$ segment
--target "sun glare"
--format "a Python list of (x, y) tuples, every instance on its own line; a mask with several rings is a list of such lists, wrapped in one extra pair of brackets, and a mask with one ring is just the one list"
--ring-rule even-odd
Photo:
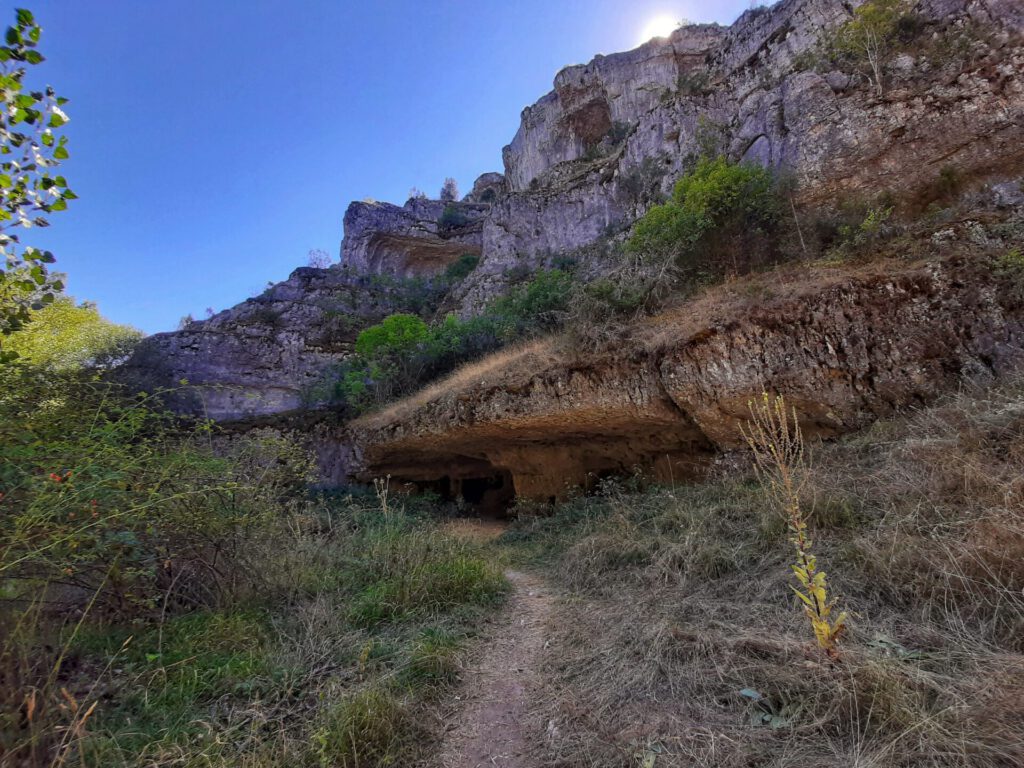
[(679, 19), (667, 14), (663, 14), (651, 18), (644, 26), (638, 42), (643, 43), (655, 37), (668, 37), (679, 25)]

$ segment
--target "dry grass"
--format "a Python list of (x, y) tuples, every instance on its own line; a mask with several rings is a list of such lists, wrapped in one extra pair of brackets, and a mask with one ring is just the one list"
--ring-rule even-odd
[(537, 372), (553, 364), (557, 359), (552, 350), (550, 341), (542, 339), (529, 341), (503, 349), (478, 361), (464, 365), (452, 373), (412, 395), (396, 402), (381, 410), (364, 416), (352, 422), (352, 426), (369, 429), (377, 428), (407, 418), (412, 412), (431, 402), (465, 390), (472, 386), (500, 386), (506, 384), (510, 369), (516, 372)]
[(841, 658), (830, 661), (807, 635), (798, 604), (789, 593), (784, 530), (753, 483), (731, 480), (674, 490), (614, 491), (567, 505), (553, 518), (523, 520), (508, 541), (545, 566), (568, 594), (551, 622), (543, 672), (549, 686), (536, 714), (537, 764), (568, 766), (911, 766), (1006, 767), (1024, 764), (1024, 440), (1024, 385), (1008, 385), (988, 392), (968, 391), (905, 419), (878, 425), (864, 434), (815, 451), (813, 476), (807, 494), (813, 534), (829, 566), (832, 588), (855, 614)]

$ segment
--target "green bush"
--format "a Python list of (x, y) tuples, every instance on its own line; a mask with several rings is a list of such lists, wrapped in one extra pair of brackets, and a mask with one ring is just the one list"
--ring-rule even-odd
[(469, 218), (455, 203), (449, 203), (444, 209), (438, 220), (438, 227), (443, 233), (451, 230), (465, 226), (469, 223)]
[(449, 283), (454, 283), (465, 279), (478, 265), (481, 258), (477, 255), (468, 253), (462, 255), (454, 262), (447, 267), (444, 274), (445, 281)]
[(482, 315), (464, 320), (451, 314), (430, 327), (415, 315), (401, 314), (392, 316), (362, 332), (356, 340), (356, 355), (343, 366), (338, 375), (337, 395), (357, 412), (364, 412), (414, 391), (426, 383), (515, 340), (554, 330), (562, 324), (574, 289), (573, 277), (560, 269), (537, 272), (530, 281), (513, 287), (509, 293), (492, 303)]
[(672, 257), (682, 267), (692, 269), (699, 267), (716, 270), (729, 260), (736, 271), (750, 267), (765, 248), (764, 240), (773, 232), (780, 218), (780, 198), (772, 172), (764, 167), (748, 163), (734, 163), (722, 157), (700, 160), (695, 168), (677, 181), (670, 202), (652, 208), (636, 224), (626, 247), (627, 251), (636, 254)]
[(573, 279), (571, 275), (558, 269), (537, 271), (529, 282), (515, 287), (506, 295), (497, 300), (487, 313), (497, 318), (504, 324), (506, 338), (522, 337), (555, 329), (562, 323), (573, 288)]
[(415, 348), (429, 337), (428, 326), (419, 317), (408, 314), (396, 314), (388, 317), (380, 323), (370, 327), (361, 332), (357, 338), (355, 346), (356, 353), (365, 358), (377, 360), (382, 360), (404, 354)]
[(620, 256), (618, 266), (606, 278), (595, 281), (579, 294), (575, 307), (576, 325), (589, 326), (607, 316), (638, 311), (656, 304), (669, 292), (681, 284), (692, 283), (718, 276), (727, 271), (744, 272), (769, 260), (774, 254), (776, 236), (781, 217), (781, 194), (777, 180), (767, 168), (747, 163), (735, 163), (720, 157), (699, 159), (694, 169), (676, 181), (670, 201), (650, 208), (637, 222)]
[(261, 574), (247, 561), (246, 535), (269, 522), (284, 499), (301, 490), (309, 472), (309, 456), (275, 433), (258, 430), (217, 449), (211, 425), (203, 422), (188, 428), (157, 408), (153, 396), (129, 397), (115, 385), (20, 365), (0, 367), (0, 509), (6, 522), (0, 537), (0, 586), (7, 598), (46, 594), (51, 585), (60, 585), (61, 599), (95, 594), (97, 607), (124, 616), (146, 615), (163, 599), (186, 605), (212, 605), (262, 583)]

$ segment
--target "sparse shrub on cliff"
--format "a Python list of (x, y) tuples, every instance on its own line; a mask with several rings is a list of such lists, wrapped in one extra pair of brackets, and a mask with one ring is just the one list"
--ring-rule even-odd
[(621, 121), (614, 121), (605, 138), (613, 145), (617, 146), (621, 144), (627, 139), (634, 129), (633, 125), (627, 122)]
[(463, 320), (451, 315), (429, 326), (416, 315), (396, 314), (362, 332), (356, 340), (356, 355), (342, 366), (336, 387), (337, 395), (357, 412), (364, 412), (411, 393), (418, 388), (463, 364), (496, 350), (504, 344), (557, 329), (564, 321), (575, 283), (571, 275), (557, 269), (539, 271), (529, 281), (513, 286), (509, 293), (493, 302), (481, 315)]
[(444, 273), (444, 279), (449, 283), (454, 283), (465, 279), (476, 268), (481, 258), (477, 255), (468, 253), (462, 255), (455, 261), (448, 265)]
[(886, 239), (895, 231), (890, 224), (894, 209), (883, 204), (872, 205), (865, 207), (861, 204), (851, 204), (839, 213), (839, 221), (832, 221), (831, 232), (824, 233), (824, 238), (829, 244), (825, 253), (827, 259), (843, 259), (862, 253)]
[(635, 204), (642, 205), (664, 201), (664, 196), (661, 191), (661, 183), (666, 174), (666, 167), (663, 157), (646, 157), (640, 165), (632, 167), (629, 171), (620, 175), (617, 180), (619, 189)]
[(1024, 252), (1019, 248), (1013, 248), (1008, 251), (998, 259), (997, 269), (1005, 274), (1009, 274), (1018, 277), (1024, 274)]
[(690, 97), (702, 95), (708, 92), (710, 84), (710, 72), (703, 66), (699, 66), (680, 73), (677, 79), (676, 91), (674, 95), (678, 97)]
[(469, 223), (469, 218), (454, 204), (449, 204), (444, 209), (438, 220), (438, 227), (441, 233), (446, 233), (450, 231), (464, 226)]
[(560, 326), (564, 319), (569, 300), (574, 288), (573, 276), (559, 269), (537, 271), (530, 281), (515, 287), (506, 295), (498, 299), (488, 308), (487, 313), (496, 318), (503, 327), (503, 334), (510, 340), (550, 331)]
[(884, 69), (889, 58), (896, 50), (901, 41), (901, 35), (905, 35), (911, 26), (908, 20), (908, 3), (904, 0), (870, 0), (853, 11), (853, 18), (834, 31), (827, 40), (827, 47), (835, 62), (853, 68), (869, 81), (879, 96), (883, 95), (885, 87), (884, 78)]
[(331, 265), (332, 260), (329, 254), (324, 249), (312, 249), (308, 252), (307, 259), (307, 266), (319, 269), (326, 269)]
[(626, 252), (645, 265), (646, 271), (655, 276), (654, 285), (681, 279), (695, 280), (703, 274), (720, 274), (725, 271), (742, 272), (764, 263), (771, 256), (772, 240), (781, 216), (780, 196), (773, 176), (768, 169), (754, 164), (736, 163), (721, 157), (701, 159), (693, 170), (678, 180), (668, 203), (652, 207), (636, 224), (626, 246)]
[(340, 383), (345, 399), (360, 411), (389, 401), (398, 393), (404, 392), (418, 381), (423, 362), (417, 353), (430, 336), (429, 328), (423, 320), (416, 315), (400, 313), (385, 318), (382, 322), (366, 328), (358, 335), (355, 345), (356, 358), (348, 362)]

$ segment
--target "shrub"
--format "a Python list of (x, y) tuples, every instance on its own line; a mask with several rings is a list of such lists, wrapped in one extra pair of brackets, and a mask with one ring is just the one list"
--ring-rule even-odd
[(734, 271), (744, 271), (764, 261), (771, 253), (772, 239), (780, 219), (780, 197), (773, 174), (759, 165), (733, 163), (722, 157), (699, 160), (696, 167), (677, 181), (670, 202), (652, 207), (636, 224), (624, 250), (633, 259), (626, 266), (626, 271), (632, 273), (633, 288), (648, 297), (665, 288), (679, 277), (693, 279), (705, 274), (721, 273), (724, 263), (730, 263)]
[(488, 313), (497, 318), (504, 324), (504, 335), (508, 338), (525, 336), (556, 329), (563, 321), (573, 287), (572, 276), (558, 269), (537, 271), (529, 282), (515, 287), (506, 295), (494, 302)]
[(116, 386), (19, 367), (1, 372), (0, 419), (0, 506), (8, 522), (0, 539), (0, 579), (12, 579), (7, 597), (44, 594), (59, 584), (50, 600), (74, 603), (89, 594), (104, 611), (128, 616), (145, 615), (161, 600), (183, 605), (212, 605), (262, 582), (261, 573), (249, 568), (244, 542), (248, 532), (264, 524), (280, 502), (308, 474), (308, 456), (272, 432), (255, 431), (220, 454), (213, 449), (209, 424), (180, 428), (171, 416), (154, 408), (155, 399), (126, 397)]
[(332, 260), (329, 254), (324, 249), (312, 249), (308, 252), (307, 259), (307, 266), (319, 269), (326, 269), (331, 265)]
[(851, 19), (834, 32), (828, 42), (828, 46), (833, 56), (838, 62), (847, 64), (866, 77), (880, 96), (884, 93), (884, 66), (900, 41), (901, 35), (905, 35), (914, 25), (907, 21), (907, 3), (903, 0), (869, 0), (854, 11)]
[(451, 315), (430, 327), (415, 315), (393, 315), (382, 322), (363, 331), (356, 340), (356, 355), (344, 365), (339, 374), (337, 393), (358, 412), (369, 410), (413, 391), (427, 382), (452, 370), (459, 365), (484, 355), (511, 341), (550, 331), (560, 326), (563, 321), (574, 286), (571, 276), (559, 269), (539, 271), (529, 282), (516, 286), (505, 296), (495, 301), (482, 315), (464, 320)]
[(467, 215), (458, 208), (456, 204), (452, 203), (445, 207), (441, 215), (438, 220), (438, 227), (441, 233), (446, 233), (458, 228), (465, 226), (469, 223), (469, 219)]
[(664, 163), (660, 157), (646, 157), (640, 165), (634, 167), (619, 177), (618, 182), (619, 187), (631, 201), (637, 204), (663, 200), (664, 198), (660, 191), (661, 182), (666, 172)]
[(627, 122), (621, 121), (614, 121), (605, 138), (613, 145), (618, 145), (624, 142), (629, 136), (633, 130), (633, 125)]
[(371, 326), (360, 333), (356, 340), (355, 349), (358, 354), (367, 359), (381, 360), (401, 355), (413, 349), (428, 337), (428, 329), (424, 321), (415, 315), (405, 314), (396, 314), (390, 316), (377, 325)]
[(447, 267), (444, 274), (444, 278), (446, 282), (451, 283), (457, 282), (464, 279), (476, 268), (481, 258), (477, 255), (468, 253), (461, 256)]
[(397, 393), (405, 391), (418, 381), (424, 362), (417, 352), (430, 336), (430, 330), (424, 321), (416, 315), (401, 313), (386, 317), (382, 322), (366, 328), (358, 335), (355, 345), (356, 357), (347, 362), (341, 376), (340, 387), (345, 399), (360, 411), (388, 401)]
[(861, 220), (856, 223), (847, 223), (839, 225), (837, 233), (837, 241), (831, 252), (840, 256), (848, 255), (859, 250), (879, 242), (885, 238), (888, 230), (887, 225), (893, 214), (893, 207), (888, 207), (875, 206), (868, 209)]
[(676, 95), (679, 96), (689, 97), (703, 95), (709, 91), (710, 81), (710, 73), (705, 67), (698, 67), (693, 69), (680, 73), (677, 79)]

